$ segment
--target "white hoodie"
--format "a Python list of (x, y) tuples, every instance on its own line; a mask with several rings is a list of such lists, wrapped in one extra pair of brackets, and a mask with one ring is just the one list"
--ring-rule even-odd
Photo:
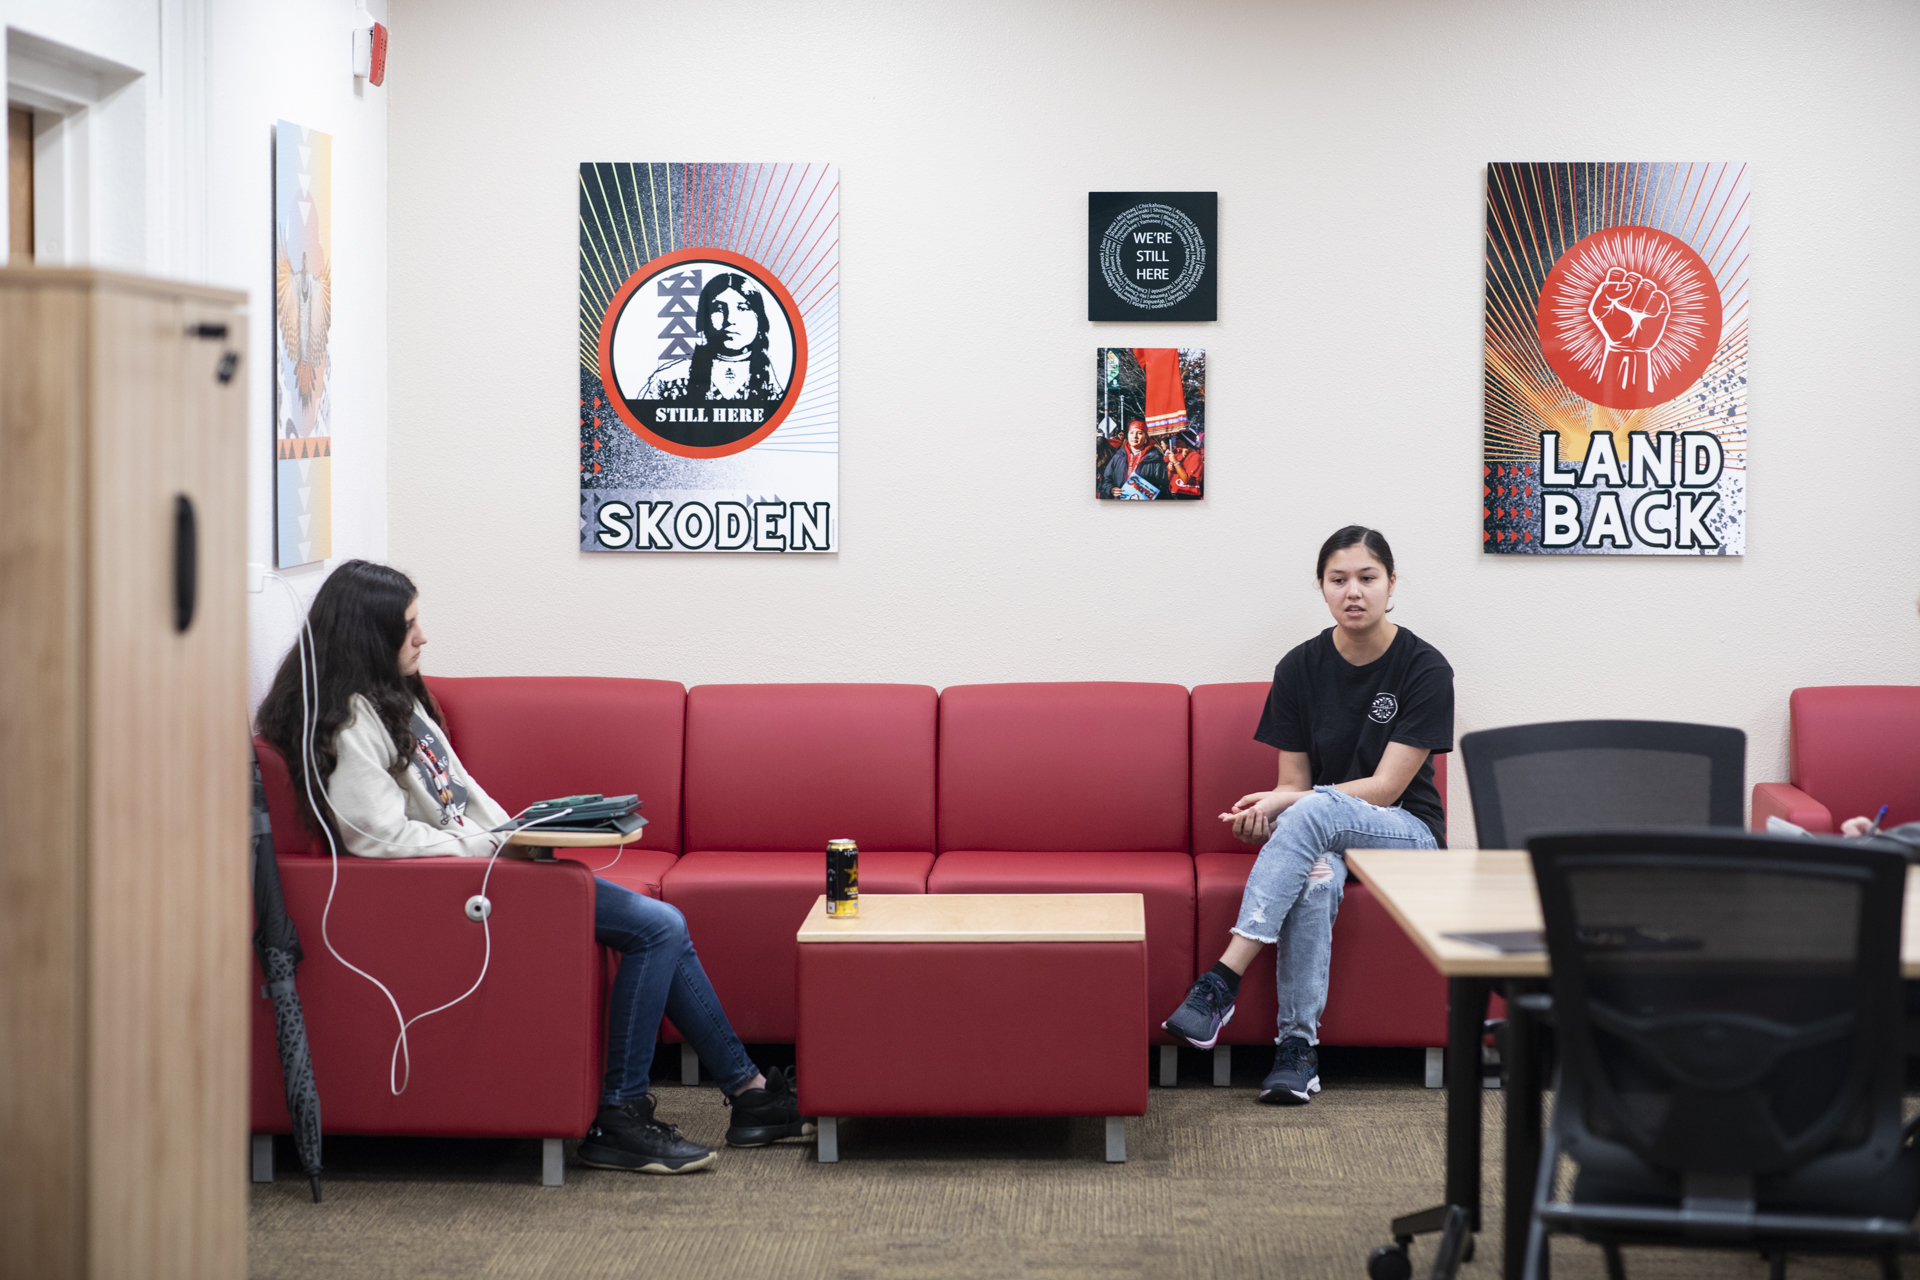
[(416, 700), (411, 727), (419, 743), (408, 766), (397, 779), (391, 771), (398, 760), (397, 749), (373, 704), (357, 693), (351, 699), (353, 716), (336, 737), (337, 763), (325, 786), (346, 852), (362, 857), (487, 856), (500, 838), (485, 834), (511, 817), (469, 776), (447, 741), (444, 732)]

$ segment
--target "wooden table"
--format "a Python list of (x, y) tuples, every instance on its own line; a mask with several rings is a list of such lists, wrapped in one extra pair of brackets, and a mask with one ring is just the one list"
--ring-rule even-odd
[(553, 849), (561, 848), (611, 847), (639, 843), (645, 830), (644, 826), (632, 833), (573, 831), (540, 827), (524, 828), (512, 832), (503, 844), (531, 847), (534, 860), (554, 861)]
[(1144, 900), (1141, 894), (938, 894), (868, 895), (860, 897), (858, 916), (827, 916), (823, 893), (795, 935), (798, 943), (943, 941), (948, 942), (1144, 942)]
[[(822, 894), (797, 930), (798, 1072), (803, 1110), (818, 1117), (818, 1160), (838, 1161), (838, 1118), (845, 1116), (1105, 1116), (1107, 1160), (1125, 1160), (1125, 1117), (1146, 1112), (1148, 1085), (1139, 1063), (1140, 1027), (1146, 1016), (1146, 954), (1143, 896), (1137, 894), (862, 894), (857, 916), (827, 916)], [(1005, 1046), (1010, 1032), (1020, 1045), (1021, 1070), (1009, 1073)]]
[[(1507, 954), (1443, 935), (1544, 928), (1529, 854), (1523, 850), (1351, 850), (1346, 865), (1369, 888), (1449, 984), (1447, 1159), (1445, 1204), (1394, 1220), (1395, 1238), (1444, 1230), (1441, 1255), (1470, 1256), (1470, 1241), (1448, 1226), (1449, 1209), (1463, 1207), (1467, 1233), (1480, 1230), (1481, 1172), (1481, 1090), (1479, 1055), (1488, 997), (1503, 986), (1508, 1000), (1506, 1147), (1503, 1178), (1508, 1209), (1503, 1226), (1505, 1277), (1518, 1280), (1525, 1255), (1528, 1215), (1513, 1208), (1528, 1204), (1540, 1157), (1542, 1074), (1538, 1024), (1531, 1006), (1551, 973), (1546, 952)], [(1909, 980), (1920, 979), (1920, 869), (1909, 868), (1903, 921), (1902, 974)]]

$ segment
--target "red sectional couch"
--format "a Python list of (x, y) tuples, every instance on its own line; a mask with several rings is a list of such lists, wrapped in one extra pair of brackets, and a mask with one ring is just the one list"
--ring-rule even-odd
[(941, 694), (939, 766), (939, 855), (927, 884), (931, 893), (1141, 892), (1145, 899), (1148, 970), (1148, 1042), (1173, 1044), (1159, 1023), (1178, 1006), (1194, 977), (1194, 883), (1187, 828), (1188, 741), (1186, 689), (1170, 684), (1063, 683), (954, 686)]
[[(481, 929), (464, 916), (464, 902), (480, 889), (484, 868), (473, 859), (448, 857), (384, 861), (343, 856), (325, 936), (321, 924), (333, 875), (325, 845), (298, 821), (286, 766), (271, 745), (255, 740), (269, 803), (283, 893), (305, 954), (296, 976), (327, 1133), (564, 1137), (582, 1134), (597, 1110), (604, 1039), (605, 970), (602, 950), (592, 941), (593, 881), (585, 867), (503, 862), (494, 867), (487, 894), (501, 906), (491, 919), (491, 958)], [(272, 1002), (255, 990), (251, 1041), (251, 1130), (257, 1134), (290, 1132)], [(471, 997), (415, 1026), (409, 1034), (405, 1090), (396, 1097), (388, 1082), (398, 1024), (386, 995), (333, 957), (326, 942), (385, 983), (409, 1017), (453, 999), (473, 984), (487, 959), (486, 980)]]
[(1756, 784), (1753, 789), (1751, 812), (1752, 829), (1764, 830), (1768, 816), (1778, 816), (1814, 832), (1834, 832), (1847, 817), (1874, 815), (1882, 804), (1888, 805), (1885, 826), (1920, 820), (1920, 686), (1833, 686), (1799, 688), (1790, 693), (1790, 782)]
[[(1245, 793), (1272, 789), (1277, 778), (1278, 752), (1252, 739), (1270, 685), (1261, 682), (1197, 686), (1190, 696), (1192, 753), (1191, 830), (1197, 889), (1197, 970), (1208, 969), (1227, 944), (1256, 852), (1236, 841), (1218, 817)], [(1334, 932), (1334, 956), (1320, 1038), (1332, 1044), (1437, 1047), (1446, 1044), (1446, 983), (1366, 887), (1350, 874)], [(1271, 1044), (1275, 1040), (1277, 1012), (1276, 976), (1272, 955), (1265, 952), (1244, 975), (1234, 1019), (1222, 1032), (1221, 1044)], [(1435, 757), (1435, 779), (1444, 805), (1446, 797), (1445, 755)]]
[(934, 855), (936, 691), (928, 686), (874, 684), (700, 685), (688, 694), (685, 787), (687, 821), (685, 854), (665, 875), (664, 898), (683, 912), (707, 973), (737, 1034), (748, 1042), (791, 1042), (796, 1038), (796, 929), (824, 887), (824, 848), (834, 838), (858, 840), (861, 889), (876, 894), (925, 893)]
[(539, 800), (596, 791), (607, 795), (640, 794), (648, 823), (639, 842), (614, 853), (594, 848), (557, 851), (557, 856), (589, 865), (601, 877), (656, 898), (662, 897), (662, 881), (682, 847), (681, 805), (688, 692), (675, 681), (580, 677), (440, 677), (429, 682), (445, 718), (444, 728), (468, 771), (510, 815)]
[[(1149, 1005), (1145, 1042), (1170, 1045), (1159, 1024), (1224, 944), (1253, 855), (1227, 837), (1216, 815), (1242, 793), (1272, 787), (1276, 754), (1250, 739), (1267, 686), (1083, 683), (928, 686), (866, 684), (683, 686), (651, 680), (505, 677), (432, 680), (452, 743), (473, 774), (509, 812), (542, 798), (584, 791), (642, 794), (651, 826), (600, 875), (680, 907), (734, 1026), (746, 1041), (789, 1041), (796, 1035), (794, 930), (824, 885), (824, 844), (833, 837), (858, 840), (866, 893), (1140, 892), (1146, 901)], [(616, 959), (592, 944), (592, 874), (609, 860), (604, 850), (565, 851), (558, 866), (503, 861), (493, 869), (493, 954), (486, 981), (465, 1003), (412, 1029), (412, 1085), (396, 1099), (387, 1088), (395, 1020), (384, 996), (329, 955), (319, 929), (332, 866), (296, 817), (286, 769), (271, 747), (258, 743), (286, 897), (307, 955), (298, 975), (329, 1132), (577, 1137), (592, 1120), (603, 1049), (604, 996)], [(459, 994), (479, 971), (483, 934), (459, 909), (480, 884), (474, 859), (342, 860), (330, 936), (346, 956), (388, 982), (409, 1016)], [(1332, 989), (1321, 1037), (1329, 1043), (1440, 1046), (1445, 1040), (1445, 986), (1363, 887), (1351, 880), (1336, 931)], [(253, 1007), (253, 1130), (287, 1132), (270, 1000)], [(1275, 1000), (1271, 964), (1252, 970), (1223, 1043), (1271, 1042)], [(548, 1142), (548, 1180), (558, 1180), (558, 1145)]]

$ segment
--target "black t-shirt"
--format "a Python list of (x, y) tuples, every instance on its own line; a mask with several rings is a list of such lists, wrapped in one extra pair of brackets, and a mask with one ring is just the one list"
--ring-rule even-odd
[[(1452, 751), (1453, 671), (1441, 653), (1402, 625), (1385, 654), (1365, 666), (1352, 665), (1337, 652), (1330, 628), (1288, 652), (1280, 662), (1254, 739), (1281, 750), (1308, 754), (1312, 785), (1335, 785), (1374, 775), (1389, 741), (1437, 752)], [(1445, 847), (1445, 814), (1433, 777), (1433, 759), (1429, 755), (1396, 804), (1431, 828), (1440, 847)]]

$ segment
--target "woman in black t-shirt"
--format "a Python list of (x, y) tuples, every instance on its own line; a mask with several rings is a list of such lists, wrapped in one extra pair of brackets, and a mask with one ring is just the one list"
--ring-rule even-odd
[(1241, 841), (1263, 846), (1248, 879), (1231, 943), (1213, 969), (1201, 976), (1164, 1028), (1197, 1047), (1210, 1048), (1233, 1013), (1240, 977), (1265, 945), (1277, 942), (1279, 1050), (1258, 1100), (1278, 1104), (1304, 1104), (1320, 1088), (1314, 1044), (1327, 990), (1332, 928), (1341, 901), (1347, 848), (1443, 846), (1444, 818), (1429, 754), (1452, 750), (1452, 670), (1438, 650), (1386, 618), (1395, 579), (1393, 556), (1384, 536), (1362, 526), (1348, 526), (1332, 535), (1320, 549), (1315, 575), (1336, 625), (1293, 649), (1281, 660), (1255, 738), (1280, 751), (1276, 788), (1242, 797), (1222, 817)]

